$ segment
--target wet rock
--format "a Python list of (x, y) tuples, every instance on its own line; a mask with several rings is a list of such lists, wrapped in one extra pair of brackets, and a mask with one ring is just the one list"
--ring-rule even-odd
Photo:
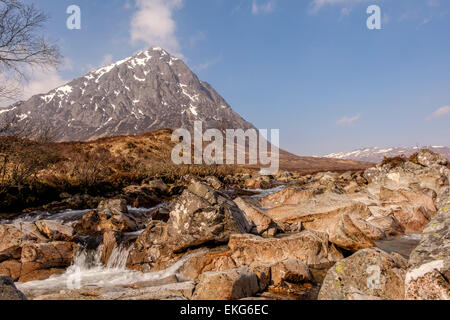
[[(174, 252), (180, 252), (192, 247), (195, 247), (209, 243), (223, 243), (227, 242), (231, 234), (250, 230), (243, 213), (233, 202), (213, 193), (211, 194), (209, 189), (206, 193), (196, 190), (198, 194), (203, 194), (203, 198), (186, 189), (177, 201), (175, 207), (170, 213), (170, 218), (168, 224), (169, 244), (172, 248)], [(242, 224), (247, 227), (241, 228)]]
[(65, 268), (71, 265), (72, 259), (76, 249), (76, 244), (69, 242), (52, 242), (50, 243), (28, 243), (23, 246), (20, 260), (22, 264), (21, 275), (19, 281), (21, 282), (33, 280), (36, 276), (30, 277), (31, 274), (38, 270), (47, 270), (55, 268)]
[(15, 259), (20, 258), (21, 252), (21, 246), (23, 241), (24, 235), (19, 229), (11, 225), (0, 225), (0, 262), (9, 259)]
[(257, 276), (249, 268), (241, 267), (243, 268), (229, 270), (220, 272), (209, 272), (203, 273), (200, 277), (193, 296), (193, 300), (235, 300), (250, 297), (259, 292), (259, 286)]
[(150, 212), (150, 217), (152, 220), (156, 220), (166, 222), (169, 220), (170, 216), (170, 212), (167, 208), (161, 207), (160, 208), (156, 208)]
[(223, 185), (217, 177), (213, 176), (209, 176), (205, 178), (206, 183), (210, 186), (216, 190), (220, 190), (223, 189)]
[(375, 246), (371, 238), (377, 239), (383, 233), (375, 227), (364, 221), (372, 216), (372, 214), (366, 205), (360, 202), (352, 201), (343, 196), (331, 193), (319, 195), (298, 205), (286, 205), (268, 210), (267, 213), (277, 224), (281, 226), (301, 223), (304, 229), (326, 232), (329, 236), (331, 242), (344, 249), (354, 251)]
[(127, 267), (134, 270), (138, 270), (144, 272), (148, 272), (153, 269), (160, 270), (167, 268), (172, 263), (173, 259), (171, 252), (167, 245), (167, 241), (168, 237), (167, 232), (167, 224), (160, 221), (151, 221), (145, 230), (137, 239), (127, 261)]
[(228, 245), (231, 251), (230, 256), (237, 265), (250, 265), (257, 262), (269, 264), (277, 263), (287, 259), (296, 259), (304, 263), (310, 267), (323, 268), (329, 268), (337, 261), (343, 258), (342, 254), (332, 245), (330, 245), (328, 236), (324, 233), (308, 230), (297, 234), (282, 236), (278, 238), (263, 238), (256, 236), (247, 234), (237, 235), (232, 235)]
[(421, 241), (418, 247), (414, 249), (410, 257), (408, 271), (405, 282), (406, 290), (406, 298), (410, 300), (450, 300), (450, 286), (449, 282), (450, 278), (450, 201), (447, 205), (443, 206), (437, 215), (424, 230)]
[(255, 228), (255, 234), (261, 235), (271, 227), (276, 227), (274, 223), (270, 217), (265, 214), (261, 209), (253, 205), (247, 201), (242, 198), (238, 198), (233, 201), (238, 205), (239, 209), (243, 211), (247, 220), (249, 224)]
[(22, 266), (20, 262), (16, 260), (7, 260), (0, 263), (0, 275), (5, 275), (10, 277), (14, 280), (12, 281), (16, 281), (20, 278), (21, 270), (21, 266)]
[[(142, 186), (136, 185), (126, 187), (122, 190), (124, 199), (133, 207), (138, 208), (152, 208), (161, 203), (160, 197), (156, 194), (158, 185), (156, 182), (155, 186), (143, 185)], [(162, 185), (161, 188), (165, 189)]]
[(306, 264), (296, 259), (287, 259), (271, 266), (271, 280), (274, 285), (280, 285), (284, 282), (295, 283), (300, 283), (308, 281), (312, 281), (312, 276), (308, 267)]
[(13, 281), (10, 277), (4, 276), (0, 276), (0, 300), (27, 300), (27, 299), (24, 294), (17, 289)]
[(103, 234), (102, 247), (101, 262), (105, 265), (107, 265), (110, 258), (112, 254), (114, 249), (119, 246), (120, 240), (120, 234), (119, 232), (108, 230), (110, 231), (107, 231)]
[(259, 177), (255, 177), (247, 179), (246, 179), (244, 184), (245, 188), (254, 189), (260, 189), (264, 190), (269, 189), (273, 187), (273, 184), (269, 176), (259, 176)]
[(405, 291), (404, 288), (404, 282), (407, 265), (407, 261), (398, 254), (392, 254), (390, 255), (379, 249), (364, 249), (356, 253), (351, 256), (336, 263), (328, 272), (322, 285), (319, 296), (319, 300), (352, 300), (358, 297), (366, 297), (370, 296), (388, 300), (403, 300)]
[(27, 241), (36, 242), (47, 242), (48, 240), (46, 236), (40, 232), (40, 231), (35, 224), (36, 223), (28, 222), (17, 222), (12, 225), (22, 232), (23, 236), (23, 242), (29, 242)]
[(404, 234), (404, 229), (395, 218), (396, 217), (388, 216), (386, 217), (381, 217), (375, 218), (370, 220), (370, 223), (374, 226), (383, 231), (385, 238), (399, 236)]
[(267, 196), (261, 199), (261, 202), (264, 207), (268, 207), (272, 208), (284, 205), (296, 205), (311, 199), (315, 195), (315, 191), (311, 189), (301, 189), (292, 187), (288, 187), (276, 193)]
[(158, 180), (153, 180), (143, 185), (143, 187), (144, 187), (150, 190), (154, 190), (157, 194), (162, 195), (167, 195), (169, 191), (169, 187), (160, 179), (156, 179)]
[(53, 241), (70, 241), (73, 239), (74, 231), (72, 227), (68, 226), (56, 221), (50, 220), (42, 220), (35, 222), (35, 224), (39, 231), (43, 234), (49, 239)]
[(74, 225), (74, 229), (79, 233), (91, 235), (102, 233), (109, 230), (115, 231), (128, 232), (136, 231), (138, 228), (138, 224), (135, 218), (128, 213), (126, 200), (121, 199), (110, 200), (102, 201), (96, 211), (92, 211), (85, 215)]

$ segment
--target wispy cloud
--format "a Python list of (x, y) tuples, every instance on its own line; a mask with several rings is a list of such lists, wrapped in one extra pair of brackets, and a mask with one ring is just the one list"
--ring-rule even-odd
[(219, 56), (215, 58), (211, 59), (210, 59), (203, 63), (192, 67), (192, 69), (196, 72), (200, 72), (205, 71), (218, 63), (222, 60), (222, 55)]
[(438, 109), (434, 112), (428, 117), (427, 116), (427, 120), (431, 120), (435, 119), (440, 118), (442, 117), (450, 114), (450, 106), (445, 106)]
[[(369, 2), (370, 1), (375, 2), (379, 0), (314, 0), (310, 3), (309, 7), (309, 11), (312, 15), (316, 13), (323, 8), (329, 5), (341, 5), (346, 6), (346, 11), (343, 12), (350, 12), (351, 9), (349, 7), (359, 3)], [(342, 15), (342, 10), (341, 13)]]
[(136, 0), (136, 5), (137, 11), (132, 18), (130, 34), (132, 43), (135, 44), (142, 43), (147, 46), (159, 46), (164, 48), (175, 54), (179, 54), (180, 48), (180, 44), (176, 34), (177, 25), (173, 17), (174, 11), (180, 9), (183, 5), (183, 0)]
[(253, 0), (252, 5), (252, 14), (255, 15), (262, 14), (266, 14), (270, 13), (274, 11), (276, 7), (276, 2), (275, 0), (271, 0), (263, 2), (260, 0)]
[(358, 121), (361, 117), (361, 115), (355, 115), (357, 116), (349, 117), (345, 116), (337, 121), (336, 124), (340, 126), (349, 126), (353, 124)]

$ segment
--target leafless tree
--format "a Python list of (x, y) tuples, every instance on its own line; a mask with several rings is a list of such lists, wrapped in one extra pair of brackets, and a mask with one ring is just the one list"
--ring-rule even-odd
[(56, 66), (60, 63), (61, 59), (58, 47), (52, 43), (42, 35), (42, 30), (44, 23), (48, 20), (48, 16), (37, 8), (32, 4), (26, 4), (19, 0), (0, 0), (0, 80), (0, 98), (5, 98), (10, 99), (16, 97), (18, 92), (17, 82), (26, 78), (24, 69), (28, 66), (36, 66), (43, 67)]

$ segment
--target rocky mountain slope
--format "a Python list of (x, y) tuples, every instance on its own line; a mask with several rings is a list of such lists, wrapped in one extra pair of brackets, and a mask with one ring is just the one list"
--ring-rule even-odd
[(58, 141), (71, 141), (86, 140), (115, 135), (132, 135), (159, 129), (193, 128), (194, 121), (201, 120), (206, 128), (240, 128), (244, 129), (253, 128), (252, 124), (248, 123), (232, 110), (228, 104), (208, 83), (200, 81), (194, 73), (179, 59), (171, 55), (163, 49), (154, 47), (148, 50), (138, 52), (133, 56), (91, 72), (85, 76), (72, 81), (47, 93), (34, 96), (27, 101), (14, 104), (8, 108), (0, 111), (0, 117), (14, 112), (23, 124), (27, 122), (33, 127), (44, 124), (52, 128)]
[[(394, 157), (398, 156), (403, 155), (408, 157), (417, 152), (422, 148), (416, 147), (395, 147), (382, 149), (377, 147), (370, 148), (360, 149), (350, 152), (344, 152), (329, 154), (323, 157), (329, 158), (338, 159), (359, 161), (377, 163), (382, 161), (386, 157)], [(450, 160), (450, 147), (440, 146), (431, 146), (425, 148), (440, 154)]]

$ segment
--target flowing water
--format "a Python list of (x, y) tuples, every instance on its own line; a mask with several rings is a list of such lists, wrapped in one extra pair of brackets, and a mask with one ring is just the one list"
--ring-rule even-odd
[(145, 273), (129, 270), (126, 267), (127, 258), (132, 248), (116, 247), (113, 251), (107, 265), (103, 265), (100, 260), (102, 250), (101, 246), (96, 250), (85, 250), (80, 248), (76, 254), (72, 264), (62, 275), (55, 275), (45, 280), (22, 283), (17, 283), (16, 286), (29, 297), (33, 297), (57, 293), (65, 290), (90, 289), (111, 289), (118, 288), (135, 284), (144, 283), (148, 286), (152, 286), (152, 281), (156, 287), (161, 284), (159, 281), (175, 276), (186, 261), (192, 257), (192, 255), (187, 255), (169, 268), (159, 272)]

